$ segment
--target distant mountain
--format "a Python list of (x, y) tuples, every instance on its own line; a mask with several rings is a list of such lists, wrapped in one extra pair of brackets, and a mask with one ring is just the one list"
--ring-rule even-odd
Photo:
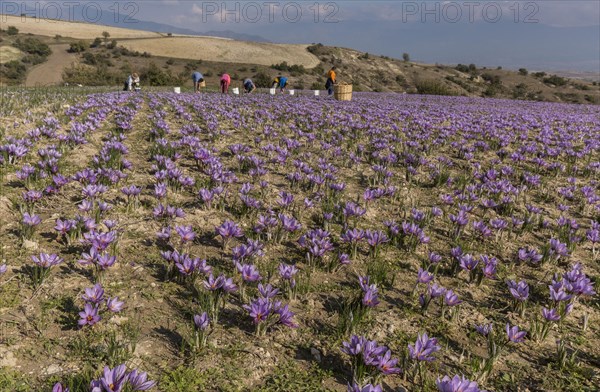
[[(244, 41), (266, 42), (270, 41), (258, 35), (238, 33), (229, 30), (225, 31), (210, 31), (205, 33), (185, 28), (176, 27), (171, 25), (155, 22), (139, 20), (125, 15), (112, 12), (103, 12), (98, 20), (94, 24), (145, 31), (176, 34), (202, 36), (209, 36), (227, 38)], [(82, 13), (75, 12), (71, 21), (89, 23), (89, 20), (83, 17)], [(11, 16), (11, 9), (12, 8), (8, 8), (1, 10)], [(25, 15), (35, 17), (35, 11), (32, 13), (25, 12)], [(62, 15), (68, 15), (68, 10), (66, 7)], [(16, 13), (12, 13), (12, 15), (19, 16), (20, 12)]]

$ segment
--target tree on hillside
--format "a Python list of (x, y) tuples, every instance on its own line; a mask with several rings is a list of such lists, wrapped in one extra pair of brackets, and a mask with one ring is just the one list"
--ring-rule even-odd
[(528, 74), (528, 70), (524, 68), (520, 68), (518, 71), (520, 75), (527, 76)]
[(410, 60), (410, 55), (407, 53), (403, 53), (403, 59), (405, 62), (409, 62)]
[(103, 32), (102, 33), (103, 38), (104, 36), (104, 41), (107, 42), (108, 42), (108, 38), (110, 37), (110, 33), (106, 31), (105, 31)]

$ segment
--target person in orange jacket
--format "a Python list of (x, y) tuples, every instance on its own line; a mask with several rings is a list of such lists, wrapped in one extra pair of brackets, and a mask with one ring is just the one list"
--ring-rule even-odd
[(329, 71), (327, 75), (326, 90), (327, 88), (329, 96), (333, 95), (334, 91), (334, 86), (336, 83), (336, 71), (335, 73), (336, 68), (334, 65)]

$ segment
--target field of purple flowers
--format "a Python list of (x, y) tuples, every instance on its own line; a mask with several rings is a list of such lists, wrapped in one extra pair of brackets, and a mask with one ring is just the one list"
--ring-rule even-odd
[(112, 93), (71, 94), (61, 90), (39, 93), (32, 91), (3, 92), (0, 114), (0, 391), (91, 391), (95, 392), (166, 391), (596, 391), (600, 382), (600, 303), (596, 291), (600, 275), (600, 107), (478, 99), (357, 93), (353, 102), (339, 102), (318, 97), (256, 95), (249, 97), (155, 93), (134, 94)]

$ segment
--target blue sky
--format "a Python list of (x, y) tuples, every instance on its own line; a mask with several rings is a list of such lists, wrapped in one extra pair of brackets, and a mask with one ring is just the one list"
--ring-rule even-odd
[(226, 30), (259, 35), (271, 41), (305, 43), (320, 42), (331, 45), (350, 47), (373, 53), (399, 57), (406, 51), (415, 59), (435, 63), (473, 63), (489, 66), (502, 66), (511, 68), (528, 67), (533, 69), (572, 70), (600, 72), (600, 2), (596, 1), (400, 1), (274, 1), (269, 6), (266, 1), (244, 2), (161, 0), (140, 3), (139, 18), (162, 22), (201, 31)]

